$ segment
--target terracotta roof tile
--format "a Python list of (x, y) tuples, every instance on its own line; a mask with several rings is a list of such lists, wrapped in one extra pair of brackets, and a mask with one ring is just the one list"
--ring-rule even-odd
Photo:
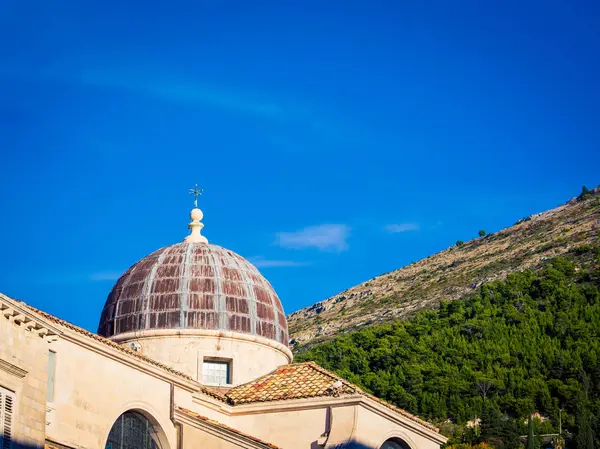
[[(232, 405), (255, 402), (263, 402), (277, 400), (307, 398), (325, 396), (331, 396), (335, 394), (350, 394), (356, 392), (356, 387), (339, 378), (319, 371), (316, 364), (311, 362), (299, 364), (284, 365), (273, 372), (251, 382), (230, 389), (226, 394)], [(337, 391), (332, 390), (332, 384), (339, 379), (342, 383), (342, 387)]]
[[(385, 401), (365, 392), (358, 387), (350, 383), (312, 362), (308, 362), (282, 366), (273, 372), (251, 382), (230, 389), (226, 395), (232, 405), (280, 400), (320, 397), (325, 396), (336, 396), (346, 394), (359, 394), (369, 398), (422, 425), (439, 433), (439, 428)], [(342, 386), (334, 390), (333, 384), (338, 380)]]
[(239, 435), (243, 436), (267, 447), (273, 449), (280, 449), (279, 447), (250, 435), (233, 428), (192, 411), (184, 408), (178, 407), (178, 410), (187, 415), (193, 418), (198, 419), (210, 423), (215, 426), (222, 428)]

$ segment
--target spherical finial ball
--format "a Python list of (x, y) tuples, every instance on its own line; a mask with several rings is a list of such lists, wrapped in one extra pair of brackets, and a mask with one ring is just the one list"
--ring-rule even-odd
[(191, 210), (190, 214), (190, 218), (194, 221), (201, 221), (203, 217), (203, 213), (200, 209), (196, 208), (195, 208)]

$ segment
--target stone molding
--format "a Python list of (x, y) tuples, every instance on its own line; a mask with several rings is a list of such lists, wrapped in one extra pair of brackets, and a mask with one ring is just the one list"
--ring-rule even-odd
[(380, 403), (368, 397), (362, 396), (360, 402), (362, 407), (387, 419), (428, 439), (440, 444), (444, 444), (447, 442), (447, 438), (443, 435), (411, 419), (400, 414)]
[(55, 326), (48, 323), (34, 312), (30, 310), (21, 302), (8, 297), (0, 292), (0, 314), (16, 325), (21, 327), (26, 331), (30, 332), (49, 342), (56, 341), (62, 334), (61, 330)]
[(390, 439), (397, 438), (401, 439), (403, 441), (408, 445), (410, 449), (415, 449), (419, 448), (406, 432), (398, 431), (391, 431), (386, 434), (380, 439), (378, 445), (375, 447), (382, 447), (385, 442)]
[(19, 378), (23, 378), (27, 375), (27, 371), (5, 360), (0, 359), (0, 370), (2, 370), (14, 376)]
[(191, 337), (195, 336), (202, 337), (224, 338), (252, 342), (278, 350), (286, 356), (291, 364), (293, 357), (293, 353), (286, 345), (264, 337), (250, 334), (246, 334), (230, 331), (199, 329), (151, 329), (149, 330), (137, 331), (120, 334), (109, 338), (113, 341), (120, 344), (130, 342), (128, 341), (172, 336), (177, 337), (182, 336)]

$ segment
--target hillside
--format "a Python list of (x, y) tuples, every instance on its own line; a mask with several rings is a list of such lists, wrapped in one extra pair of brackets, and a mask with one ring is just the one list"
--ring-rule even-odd
[(409, 316), (420, 310), (437, 307), (440, 302), (461, 298), (473, 292), (484, 283), (505, 278), (509, 273), (538, 267), (547, 259), (566, 253), (571, 249), (586, 243), (598, 243), (600, 232), (600, 187), (554, 209), (525, 218), (509, 228), (466, 242), (459, 247), (455, 246), (410, 265), (372, 279), (288, 316), (291, 338), (296, 350), (301, 346), (310, 345), (331, 339), (340, 333), (369, 324), (386, 322)]
[(359, 331), (341, 335), (329, 342), (319, 344), (297, 355), (296, 361), (313, 360), (352, 382), (408, 411), (438, 423), (453, 444), (487, 442), (497, 449), (523, 449), (518, 436), (527, 434), (525, 419), (532, 413), (539, 417), (535, 425), (535, 434), (556, 434), (561, 426), (568, 446), (582, 449), (600, 447), (600, 246), (583, 244), (563, 255), (545, 262), (541, 269), (510, 274), (506, 280), (486, 283), (466, 299), (442, 303), (435, 310), (423, 311), (408, 319), (365, 327)]

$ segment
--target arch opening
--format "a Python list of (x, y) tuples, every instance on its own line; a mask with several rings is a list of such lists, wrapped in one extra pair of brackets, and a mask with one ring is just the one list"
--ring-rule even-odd
[(110, 431), (105, 445), (105, 449), (168, 449), (161, 441), (159, 433), (161, 429), (142, 414), (136, 411), (127, 411), (118, 417), (114, 423)]
[(406, 442), (399, 438), (391, 438), (387, 440), (381, 445), (380, 449), (410, 449), (410, 447)]

